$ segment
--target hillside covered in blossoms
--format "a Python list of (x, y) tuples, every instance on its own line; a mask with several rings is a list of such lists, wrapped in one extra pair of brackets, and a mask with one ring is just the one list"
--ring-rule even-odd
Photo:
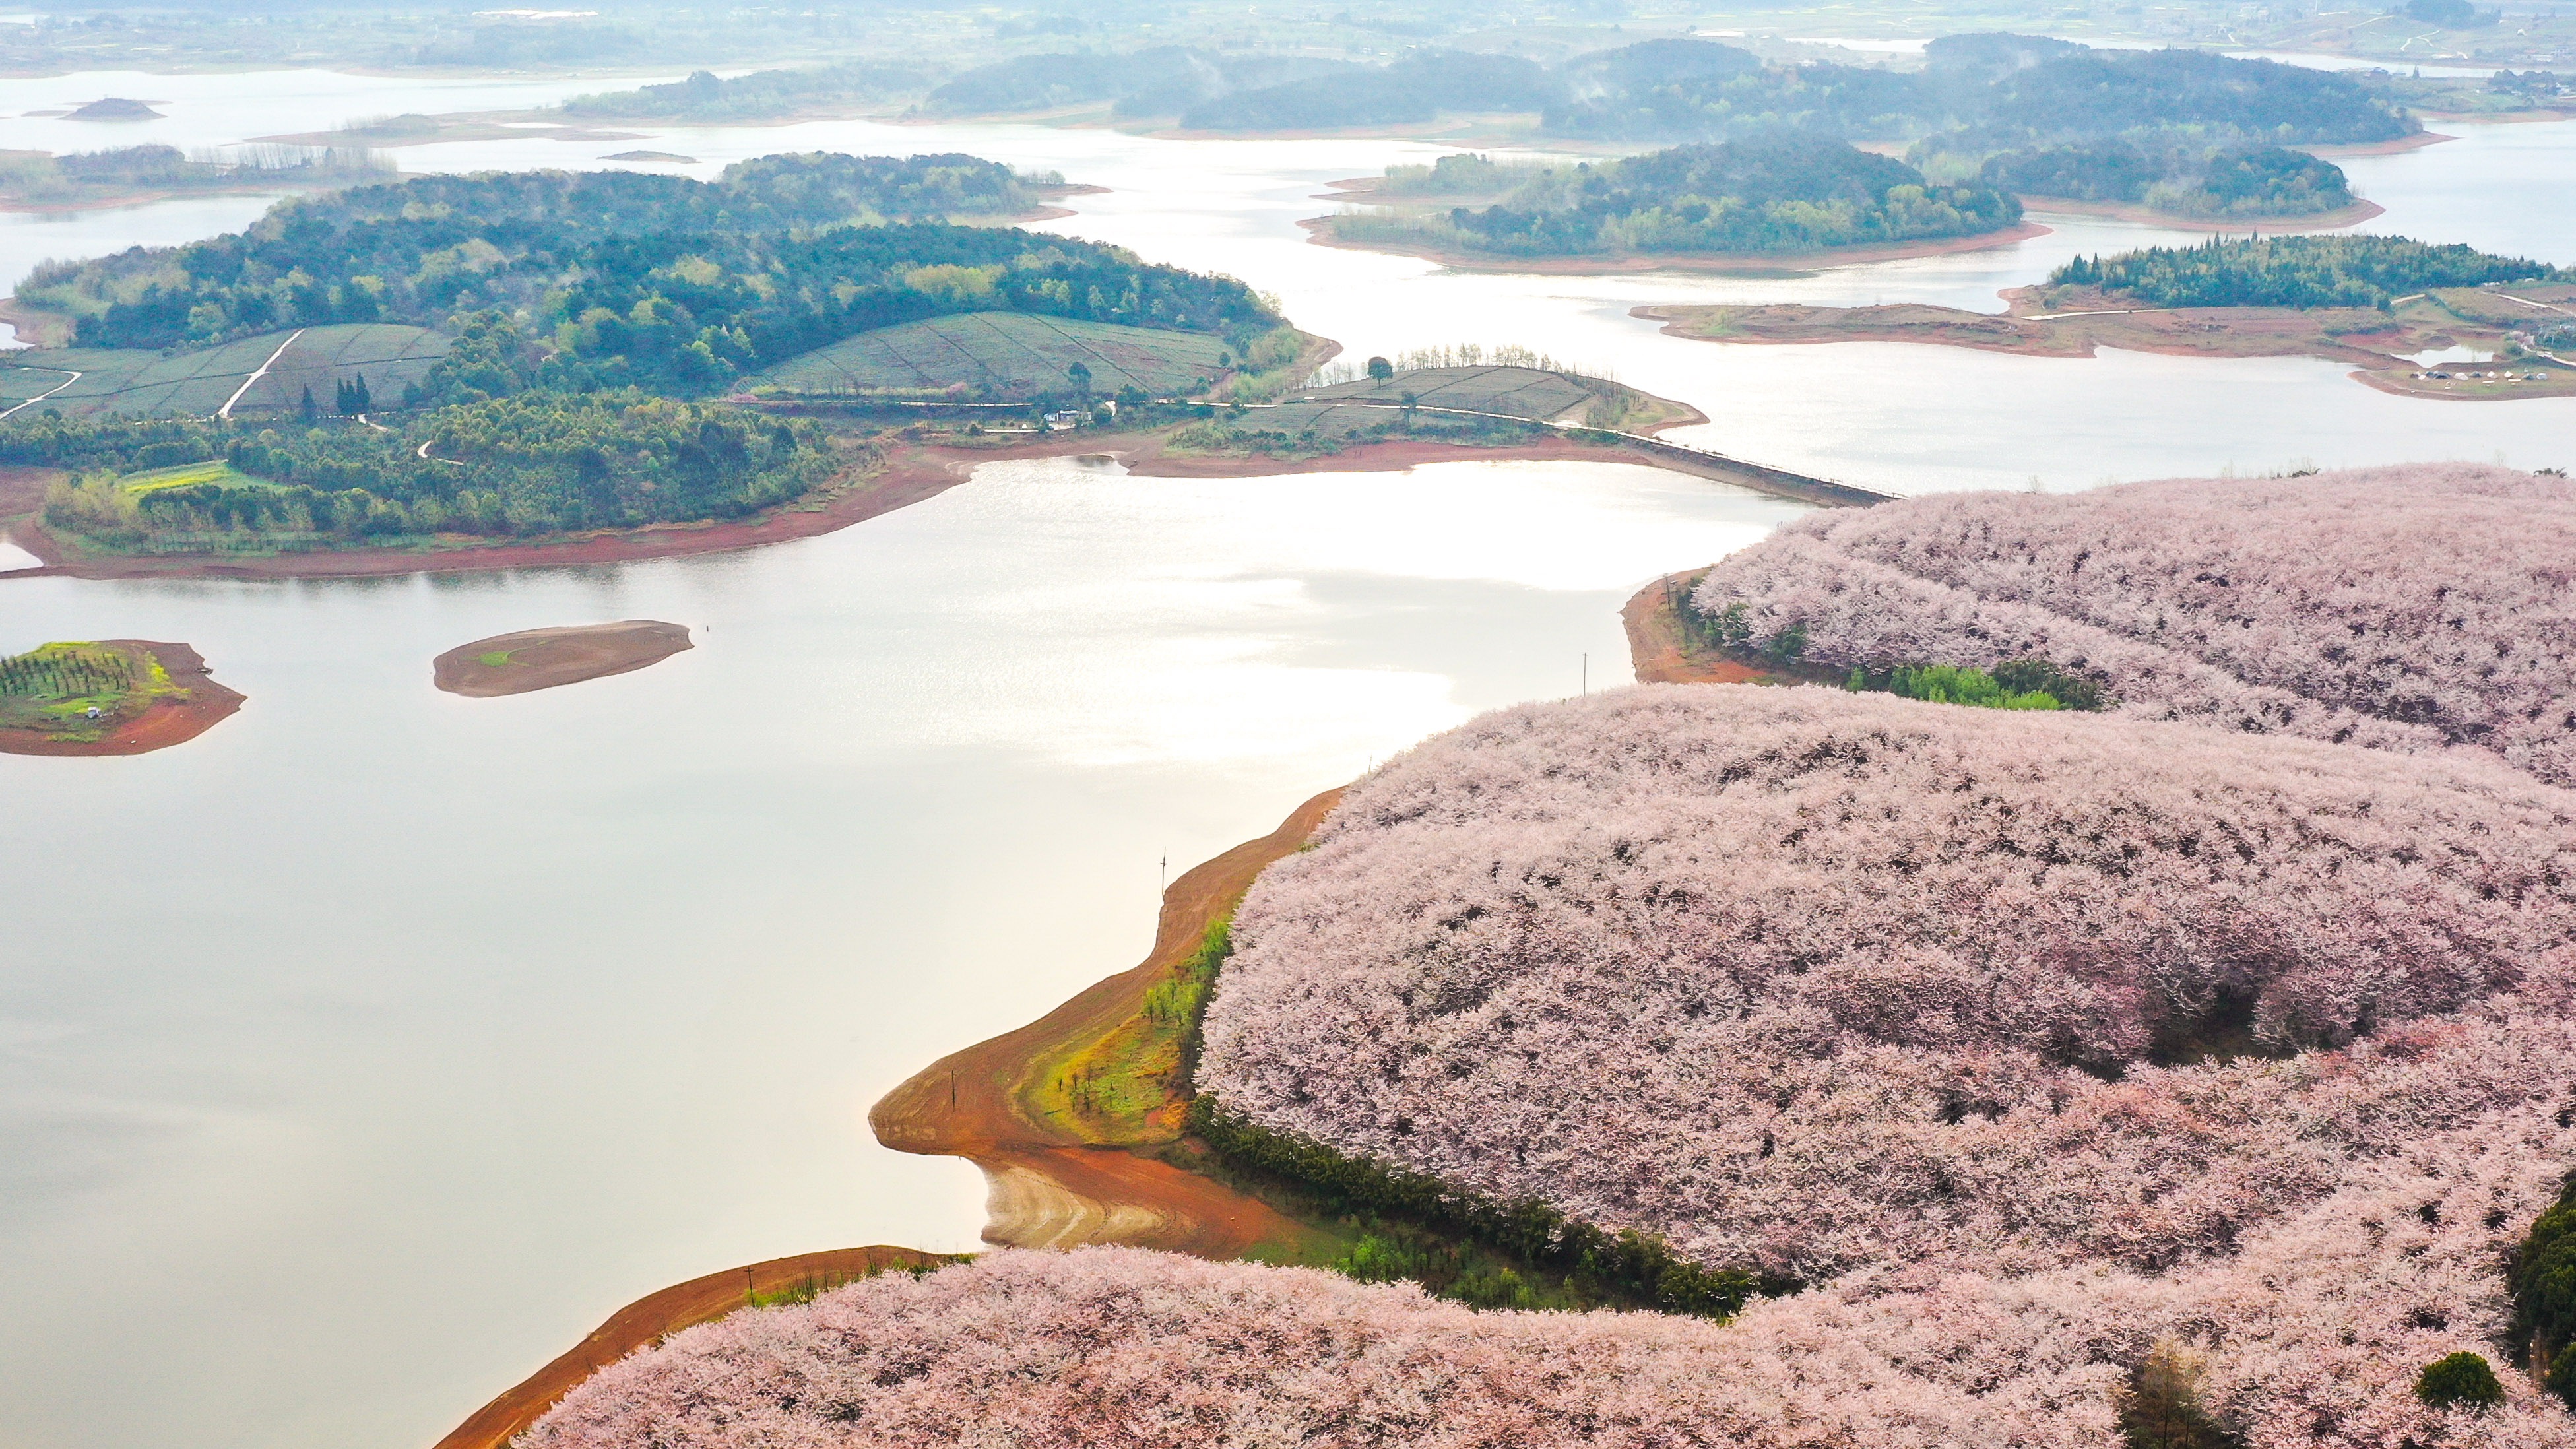
[(816, 1449), (1013, 1445), (1167, 1449), (1304, 1444), (1326, 1449), (1491, 1449), (1581, 1444), (1609, 1449), (1939, 1449), (2108, 1449), (2138, 1365), (2164, 1358), (2191, 1373), (2201, 1412), (2238, 1427), (2246, 1445), (2455, 1446), (2471, 1449), (2576, 1445), (2576, 1421), (2512, 1372), (2496, 1408), (2430, 1408), (2407, 1392), (2417, 1365), (2484, 1348), (2497, 1322), (2497, 1260), (2556, 1188), (2540, 1157), (2567, 1152), (2571, 1133), (2529, 1116), (2394, 1159), (2360, 1183), (2247, 1238), (2230, 1257), (2154, 1276), (2092, 1266), (2005, 1280), (1928, 1265), (1867, 1271), (1787, 1297), (1757, 1300), (1728, 1326), (1649, 1314), (1479, 1312), (1429, 1299), (1410, 1284), (1363, 1285), (1326, 1273), (1117, 1249), (998, 1253), (918, 1279), (895, 1274), (837, 1289), (806, 1305), (733, 1314), (602, 1370), (516, 1442), (524, 1449), (667, 1449), (713, 1445)]
[(1696, 611), (1748, 645), (1839, 670), (1933, 664), (1978, 666), (2033, 656), (2098, 678), (2121, 712), (2414, 751), (2459, 744), (2486, 750), (2557, 784), (2576, 783), (2576, 484), (2489, 465), (2445, 464), (2367, 469), (2306, 478), (2139, 483), (2068, 495), (1964, 494), (1806, 516), (1717, 565), (1692, 596)]
[[(1695, 1258), (1845, 1292), (1922, 1273), (2026, 1292), (2029, 1275), (2105, 1275), (2166, 1291), (2242, 1269), (2257, 1239), (2288, 1264), (2326, 1245), (2300, 1222), (2413, 1173), (2426, 1193), (2484, 1179), (2500, 1224), (2526, 1225), (2518, 1197), (2574, 1161), (2557, 1120), (2576, 1092), (2576, 1033), (2567, 1009), (2576, 920), (2576, 796), (2474, 756), (2410, 756), (2096, 715), (1976, 710), (1834, 691), (1690, 685), (1499, 711), (1414, 750), (1354, 788), (1309, 851), (1271, 868), (1247, 899), (1208, 1023), (1201, 1086), (1260, 1125), (1504, 1199), (1537, 1198), (1587, 1222), (1652, 1230)], [(2220, 1374), (2247, 1373), (2240, 1423), (2307, 1412), (2281, 1394), (2366, 1395), (2406, 1382), (2419, 1364), (2338, 1349), (2289, 1373), (2227, 1358), (2277, 1334), (2288, 1301), (2244, 1281), (2199, 1323)], [(2492, 1336), (2502, 1325), (2501, 1259), (2490, 1255), (2427, 1320)], [(2506, 1140), (2550, 1146), (2471, 1170)], [(2326, 1337), (2375, 1329), (2320, 1307)]]
[(1980, 708), (1855, 689), (1658, 685), (1492, 712), (1393, 759), (1350, 788), (1309, 843), (1263, 870), (1214, 948), (1190, 1115), (1218, 1160), (1290, 1181), (1414, 1183), (1501, 1220), (1630, 1244), (1759, 1292), (1673, 1313), (1484, 1309), (1329, 1273), (1120, 1250), (998, 1254), (926, 1276), (881, 1278), (682, 1332), (586, 1382), (520, 1441), (531, 1449), (894, 1445), (1749, 1446), (1753, 1449), (2576, 1449), (2576, 731), (2569, 728), (2576, 495), (2559, 479), (2447, 466), (2282, 481), (2146, 484), (2067, 499), (1985, 494), (1808, 517), (1720, 565), (1694, 595), (1694, 614), (1740, 646), (1865, 675), (2043, 660), (2106, 708)]

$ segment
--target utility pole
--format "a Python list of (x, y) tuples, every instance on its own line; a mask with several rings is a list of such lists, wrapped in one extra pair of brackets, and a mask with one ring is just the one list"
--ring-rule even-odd
[(1168, 891), (1168, 847), (1163, 850), (1160, 860), (1158, 879), (1158, 897)]
[(1588, 651), (1582, 654), (1581, 685), (1581, 691), (1583, 695), (1588, 696)]

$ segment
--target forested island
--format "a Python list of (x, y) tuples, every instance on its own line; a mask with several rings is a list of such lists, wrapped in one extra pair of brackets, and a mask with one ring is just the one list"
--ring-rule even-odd
[[(1110, 246), (947, 220), (1024, 211), (1051, 181), (964, 156), (869, 158), (818, 154), (745, 161), (714, 182), (620, 173), (430, 176), (285, 201), (243, 233), (38, 269), (18, 301), (72, 318), (73, 345), (0, 358), (0, 461), (63, 470), (42, 503), (43, 528), (79, 550), (194, 556), (412, 547), (738, 520), (805, 499), (882, 458), (863, 433), (835, 439), (815, 420), (749, 410), (722, 394), (834, 344), (945, 317), (1025, 318), (1136, 339), (1121, 356), (1212, 353), (1206, 369), (1152, 374), (1159, 396), (1186, 394), (1265, 365), (1281, 370), (1306, 351), (1297, 334), (1238, 282), (1143, 263)], [(1044, 393), (1076, 398), (1089, 385), (1079, 359), (1053, 369)]]
[(235, 148), (223, 153), (191, 156), (172, 146), (157, 144), (59, 155), (36, 152), (0, 152), (0, 210), (56, 211), (131, 204), (190, 194), (260, 193), (341, 187), (389, 179), (395, 169), (382, 158), (362, 148), (264, 146)]
[[(1688, 146), (1612, 161), (1524, 170), (1502, 200), (1484, 207), (1452, 207), (1444, 213), (1396, 209), (1345, 213), (1316, 224), (1319, 238), (1339, 244), (1423, 253), (1447, 260), (1755, 256), (1863, 247), (1899, 247), (2004, 233), (2021, 221), (2017, 200), (1985, 185), (1933, 187), (1911, 166), (1828, 139), (1788, 138)], [(1472, 166), (1447, 179), (1434, 172), (1425, 183), (1471, 185)]]
[[(1677, 335), (1718, 342), (1783, 344), (1849, 341), (1907, 341), (2043, 356), (2088, 357), (2100, 347), (2206, 357), (2305, 355), (2351, 364), (2354, 378), (2385, 392), (2465, 400), (2495, 400), (2576, 395), (2576, 275), (2547, 264), (2385, 235), (2216, 238), (2196, 247), (2146, 249), (2108, 257), (2077, 257), (2054, 272), (2047, 284), (2006, 291), (2007, 311), (1996, 315), (1909, 302), (1866, 307), (1658, 305), (1635, 309)], [(2485, 351), (2487, 359), (2427, 366), (2414, 357), (2454, 346)]]
[(2049, 287), (2086, 286), (2161, 307), (2386, 307), (2401, 295), (2511, 283), (2576, 281), (2567, 270), (2529, 259), (2490, 255), (2461, 244), (2434, 245), (2394, 236), (2336, 235), (2331, 236), (2216, 238), (2189, 248), (2153, 247), (2107, 257), (2077, 257), (2050, 273)]

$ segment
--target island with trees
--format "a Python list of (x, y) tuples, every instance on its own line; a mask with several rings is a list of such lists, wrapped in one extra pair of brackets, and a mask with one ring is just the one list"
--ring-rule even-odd
[(0, 753), (58, 756), (113, 756), (146, 753), (192, 740), (241, 708), (243, 695), (214, 682), (203, 659), (186, 644), (117, 639), (47, 643), (22, 653), (0, 657)]
[[(1777, 344), (1902, 341), (2040, 356), (2089, 357), (2100, 347), (2204, 357), (2311, 356), (2352, 365), (2354, 378), (2384, 392), (2464, 401), (2576, 396), (2576, 275), (2547, 264), (2387, 235), (2217, 237), (2195, 247), (2149, 248), (2109, 257), (2079, 256), (2056, 270), (2045, 285), (2006, 290), (2007, 311), (1992, 314), (1914, 303), (1844, 308), (1789, 304), (1747, 306), (1651, 305), (1634, 310), (1674, 335), (1722, 343)], [(2480, 360), (2427, 364), (2418, 355), (2454, 348), (2489, 354)]]
[(1376, 362), (1364, 388), (1320, 369), (1336, 346), (1298, 331), (1238, 281), (1159, 266), (1095, 243), (955, 220), (1024, 210), (1057, 183), (956, 154), (894, 159), (815, 154), (745, 161), (712, 182), (635, 173), (434, 175), (285, 201), (247, 230), (195, 243), (39, 267), (19, 295), (72, 344), (0, 355), (0, 463), (17, 465), (0, 512), (49, 570), (91, 574), (391, 572), (656, 556), (743, 546), (836, 528), (950, 487), (981, 457), (1115, 450), (1137, 467), (1186, 473), (1409, 465), (1462, 448), (1534, 458), (1662, 448), (1654, 460), (1773, 489), (1806, 483), (1651, 439), (1697, 414), (1518, 349), (1439, 351)]
[(1465, 167), (1453, 176), (1400, 177), (1400, 184), (1455, 185), (1510, 176), (1516, 184), (1492, 205), (1428, 208), (1396, 206), (1344, 213), (1307, 224), (1326, 243), (1428, 256), (1453, 265), (1537, 264), (1583, 270), (1685, 265), (1742, 266), (1748, 258), (1894, 256), (2000, 244), (2027, 235), (2016, 199), (1985, 185), (1934, 186), (1907, 164), (1832, 140), (1794, 137), (1685, 146), (1618, 160), (1531, 168)]
[(0, 461), (54, 471), (21, 533), (52, 566), (146, 572), (226, 566), (336, 572), (529, 559), (529, 548), (579, 545), (602, 557), (723, 546), (837, 525), (865, 515), (888, 451), (885, 426), (801, 415), (796, 384), (915, 363), (892, 380), (916, 400), (983, 388), (992, 375), (965, 350), (906, 342), (907, 328), (971, 322), (987, 336), (1052, 339), (1026, 352), (1022, 399), (1084, 401), (1089, 388), (1146, 400), (1192, 396), (1222, 384), (1282, 390), (1305, 374), (1322, 344), (1297, 333), (1239, 282), (1141, 262), (1114, 247), (951, 219), (1025, 212), (1052, 183), (965, 156), (870, 158), (818, 154), (745, 161), (714, 182), (626, 173), (430, 176), (285, 201), (243, 233), (37, 269), (17, 302), (55, 317), (73, 345), (0, 356)]

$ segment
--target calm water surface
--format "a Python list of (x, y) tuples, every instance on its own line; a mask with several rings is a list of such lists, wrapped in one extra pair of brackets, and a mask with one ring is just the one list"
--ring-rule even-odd
[[(962, 1249), (980, 1229), (982, 1186), (970, 1167), (877, 1149), (863, 1119), (877, 1095), (940, 1054), (1031, 1018), (1149, 945), (1160, 855), (1180, 869), (1271, 826), (1301, 799), (1482, 708), (1574, 691), (1628, 679), (1616, 607), (1643, 579), (1741, 547), (1794, 510), (1777, 502), (1628, 465), (1458, 464), (1390, 474), (1206, 482), (1138, 479), (1060, 463), (993, 465), (942, 498), (828, 537), (739, 555), (602, 569), (366, 583), (0, 584), (0, 649), (63, 636), (189, 639), (250, 703), (189, 747), (123, 761), (0, 760), (0, 1302), (0, 1444), (54, 1448), (422, 1446), (622, 1303), (668, 1282), (771, 1255), (876, 1241)], [(430, 656), (458, 642), (539, 623), (633, 616), (689, 623), (699, 647), (648, 671), (512, 699), (459, 700), (430, 687)]]
[[(1642, 580), (1741, 547), (1794, 509), (1627, 465), (1455, 464), (1393, 474), (1179, 483), (1065, 463), (993, 465), (941, 499), (826, 538), (722, 558), (443, 580), (308, 584), (0, 582), (0, 650), (66, 636), (191, 640), (251, 704), (200, 742), (133, 761), (0, 760), (0, 1292), (0, 1446), (419, 1446), (639, 1293), (733, 1262), (870, 1241), (966, 1247), (982, 1219), (972, 1170), (877, 1150), (863, 1115), (882, 1090), (943, 1052), (1028, 1019), (1146, 948), (1159, 856), (1181, 867), (1269, 827), (1299, 800), (1484, 707), (1626, 678), (1615, 606)], [(410, 170), (591, 164), (638, 145), (696, 156), (695, 175), (775, 150), (968, 151), (1110, 187), (1049, 227), (1242, 277), (1360, 356), (1430, 343), (1525, 343), (1701, 407), (1707, 445), (1893, 489), (2088, 486), (2103, 479), (2451, 456), (2566, 463), (2576, 402), (2460, 406), (2386, 398), (2308, 360), (2022, 359), (1908, 346), (1722, 347), (1664, 337), (1626, 312), (1651, 301), (1926, 301), (1985, 308), (2070, 255), (2188, 237), (2092, 221), (1998, 250), (1773, 279), (1481, 275), (1305, 243), (1323, 183), (1440, 152), (1396, 141), (1196, 142), (1012, 125), (655, 129), (648, 141), (461, 143), (396, 152)], [(2444, 147), (2344, 163), (2393, 229), (2575, 263), (2576, 126), (2473, 127)], [(378, 114), (534, 103), (546, 88), (293, 75), (12, 81), (10, 112), (119, 93), (163, 101), (173, 120), (64, 142), (59, 122), (0, 115), (0, 147), (225, 142)], [(645, 672), (515, 699), (459, 701), (429, 687), (432, 654), (510, 628), (635, 615), (691, 624), (700, 647)], [(0, 217), (0, 286), (40, 259), (182, 240), (242, 225), (263, 203), (225, 197), (59, 217)]]

